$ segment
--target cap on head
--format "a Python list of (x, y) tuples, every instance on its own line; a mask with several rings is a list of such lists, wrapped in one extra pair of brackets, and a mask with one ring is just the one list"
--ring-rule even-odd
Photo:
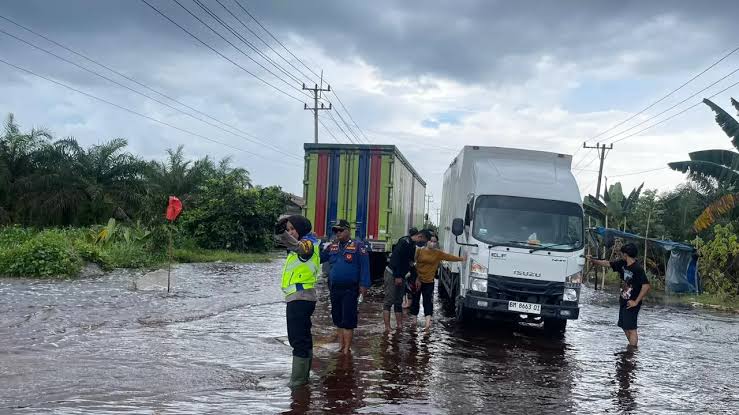
[(350, 230), (351, 229), (351, 225), (350, 224), (347, 220), (343, 219), (336, 221), (336, 224), (332, 227), (332, 231), (336, 233), (340, 231), (346, 230)]

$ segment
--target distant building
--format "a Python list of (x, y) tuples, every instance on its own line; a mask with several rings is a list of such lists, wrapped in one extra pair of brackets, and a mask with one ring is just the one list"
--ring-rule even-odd
[(305, 202), (303, 198), (290, 193), (285, 194), (289, 197), (284, 210), (284, 214), (289, 215), (302, 215)]

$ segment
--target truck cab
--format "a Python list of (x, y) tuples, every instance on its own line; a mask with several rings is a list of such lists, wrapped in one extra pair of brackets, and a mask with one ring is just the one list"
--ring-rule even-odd
[(554, 153), (492, 147), (465, 147), (446, 172), (445, 179), (441, 230), (442, 246), (449, 252), (466, 256), (468, 261), (460, 264), (443, 264), (440, 268), (439, 293), (453, 305), (457, 318), (463, 321), (485, 314), (494, 318), (544, 324), (545, 329), (560, 332), (565, 331), (567, 320), (578, 318), (583, 265), (584, 235), (583, 212), (579, 190), (570, 169), (571, 157)]

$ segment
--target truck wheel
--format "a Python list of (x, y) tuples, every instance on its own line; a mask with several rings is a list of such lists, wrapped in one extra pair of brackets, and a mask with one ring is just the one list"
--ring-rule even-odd
[(552, 334), (563, 334), (566, 330), (567, 320), (565, 319), (548, 318), (544, 320), (543, 328), (546, 332)]
[(442, 279), (439, 279), (438, 286), (438, 294), (439, 298), (444, 300), (448, 300), (450, 296), (449, 295)]
[(455, 317), (459, 323), (468, 323), (473, 320), (473, 311), (465, 307), (463, 304), (464, 303), (463, 298), (457, 296), (455, 303)]

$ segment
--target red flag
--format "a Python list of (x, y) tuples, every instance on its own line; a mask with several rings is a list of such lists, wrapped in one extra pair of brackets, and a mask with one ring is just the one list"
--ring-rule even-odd
[(182, 203), (178, 198), (174, 196), (169, 196), (169, 202), (166, 213), (166, 217), (170, 222), (174, 221), (178, 217), (182, 210)]

